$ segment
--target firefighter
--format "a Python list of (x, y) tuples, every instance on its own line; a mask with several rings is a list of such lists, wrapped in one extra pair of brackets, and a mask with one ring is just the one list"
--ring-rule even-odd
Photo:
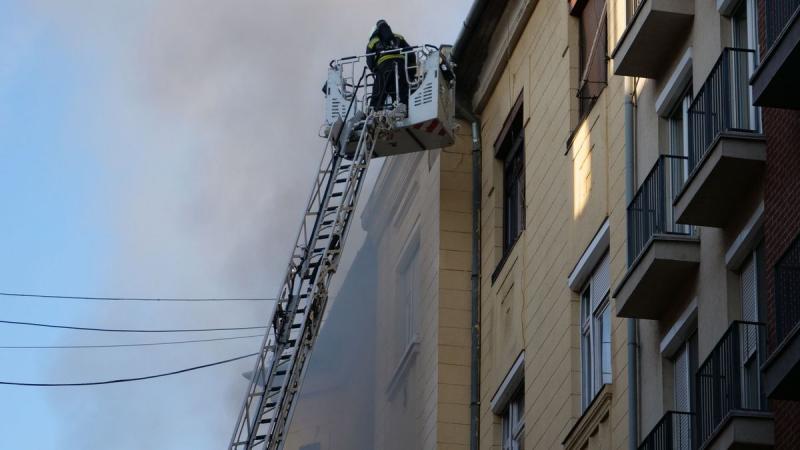
[[(383, 109), (388, 96), (402, 104), (401, 109), (407, 108), (409, 93), (409, 89), (406, 71), (406, 56), (400, 52), (410, 47), (402, 35), (394, 33), (385, 20), (379, 20), (374, 29), (367, 46), (367, 64), (375, 77), (370, 104), (374, 110), (379, 111)], [(408, 54), (409, 64), (416, 65), (414, 54)], [(400, 93), (396, 92), (399, 87)]]

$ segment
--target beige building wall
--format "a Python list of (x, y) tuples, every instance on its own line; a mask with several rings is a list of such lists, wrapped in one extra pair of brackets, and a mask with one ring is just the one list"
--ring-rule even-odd
[(375, 447), (382, 450), (431, 449), (467, 449), (469, 434), (470, 279), (471, 259), (471, 172), (470, 139), (461, 129), (455, 145), (447, 149), (396, 156), (385, 160), (363, 215), (364, 226), (376, 246), (378, 275), (376, 315)]
[[(626, 328), (622, 319), (612, 318), (612, 383), (604, 387), (587, 410), (581, 407), (580, 310), (579, 294), (568, 287), (568, 278), (606, 219), (610, 226), (610, 275), (612, 286), (625, 271), (624, 100), (624, 79), (612, 76), (608, 66), (608, 84), (585, 120), (577, 123), (578, 23), (566, 1), (511, 2), (497, 30), (481, 76), (483, 82), (472, 99), (482, 120), (483, 155), (482, 159), (481, 338), (481, 449), (501, 449), (502, 420), (491, 405), (518, 356), (524, 355), (525, 449), (588, 448), (623, 448), (627, 446), (627, 391)], [(494, 155), (494, 145), (515, 102), (521, 93), (524, 101), (525, 177), (525, 230), (502, 264), (502, 164)], [(620, 33), (620, 10), (615, 2), (608, 3), (608, 47), (612, 48), (614, 37)], [(510, 54), (506, 66), (500, 65), (496, 78), (491, 72), (491, 61)]]

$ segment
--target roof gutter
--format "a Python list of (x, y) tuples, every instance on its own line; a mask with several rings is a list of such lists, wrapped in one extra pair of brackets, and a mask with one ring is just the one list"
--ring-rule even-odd
[(490, 0), (475, 0), (471, 7), (455, 42), (453, 50), (453, 60), (459, 61), (462, 54), (466, 39), (467, 39), (470, 33), (476, 26), (485, 9), (490, 5)]

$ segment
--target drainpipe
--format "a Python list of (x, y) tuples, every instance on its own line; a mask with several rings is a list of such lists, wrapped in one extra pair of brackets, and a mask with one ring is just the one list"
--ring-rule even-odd
[(480, 219), (481, 197), (481, 155), (480, 124), (476, 119), (472, 124), (472, 195), (473, 199), (472, 218), (472, 262), (471, 285), (471, 347), (472, 351), (471, 360), (471, 393), (470, 412), (471, 416), (470, 425), (470, 450), (479, 450), (479, 435), (480, 395), (479, 391), (480, 375), (480, 299), (479, 295), (480, 281)]
[[(638, 389), (638, 378), (637, 374), (638, 364), (638, 332), (636, 319), (630, 318), (627, 321), (628, 359), (628, 400), (629, 450), (637, 450), (639, 438), (638, 433)], [(634, 166), (635, 162), (634, 133), (634, 105), (635, 85), (628, 77), (629, 91), (626, 95), (624, 104), (625, 122), (625, 167), (626, 205), (632, 201), (635, 191)]]
[(470, 387), (470, 450), (479, 450), (480, 390), (480, 236), (481, 184), (481, 152), (480, 119), (472, 113), (470, 109), (457, 102), (458, 115), (471, 122), (472, 148), (472, 252), (471, 275), (471, 364)]

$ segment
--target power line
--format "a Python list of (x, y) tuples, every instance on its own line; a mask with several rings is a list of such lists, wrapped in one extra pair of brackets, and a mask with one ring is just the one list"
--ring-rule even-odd
[(25, 293), (5, 292), (0, 292), (0, 296), (24, 298), (44, 299), (55, 300), (77, 300), (100, 301), (137, 302), (252, 302), (275, 301), (275, 298), (166, 298), (154, 297), (150, 298), (146, 297), (102, 297), (82, 296), (50, 295)]
[(152, 379), (174, 375), (216, 366), (255, 356), (258, 352), (236, 357), (225, 360), (197, 366), (170, 372), (140, 377), (116, 379), (110, 380), (90, 382), (66, 383), (34, 383), (20, 382), (0, 381), (0, 385), (39, 387), (66, 387), (89, 386), (115, 384)]
[(104, 328), (86, 327), (62, 325), (18, 321), (0, 320), (0, 323), (15, 325), (40, 327), (62, 329), (85, 331), (110, 332), (131, 333), (167, 333), (190, 332), (232, 331), (239, 330), (245, 330), (264, 329), (268, 327), (264, 326), (232, 327), (209, 328), (201, 329), (116, 329)]
[(252, 334), (254, 335), (239, 336), (216, 338), (191, 340), (173, 341), (154, 342), (142, 343), (118, 344), (83, 345), (38, 346), (34, 345), (18, 346), (0, 346), (0, 349), (77, 349), (100, 348), (142, 347), (149, 346), (157, 346), (183, 344), (211, 342), (244, 339), (258, 337), (263, 337), (263, 334)]

